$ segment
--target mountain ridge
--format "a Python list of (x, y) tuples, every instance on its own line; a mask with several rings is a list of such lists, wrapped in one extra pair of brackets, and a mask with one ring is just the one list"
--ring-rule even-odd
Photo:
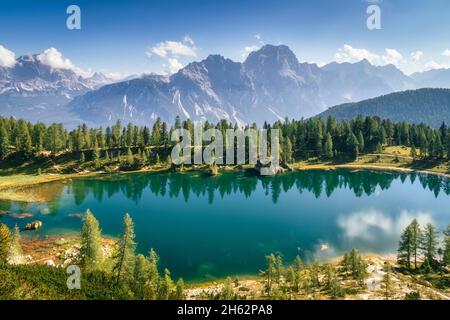
[(424, 123), (433, 127), (437, 128), (444, 122), (450, 125), (450, 89), (440, 88), (422, 88), (422, 89), (402, 91), (403, 92), (396, 92), (378, 97), (357, 102), (344, 104), (332, 107), (315, 117), (327, 118), (328, 116), (332, 116), (338, 120), (349, 120), (359, 115), (366, 116), (377, 116), (383, 119), (389, 119), (395, 122), (405, 121), (409, 123)]
[(217, 121), (222, 119), (241, 124), (271, 122), (289, 117), (298, 119), (314, 116), (333, 106), (376, 97), (394, 92), (420, 88), (421, 84), (429, 82), (436, 76), (446, 72), (432, 72), (408, 76), (393, 65), (375, 66), (365, 59), (355, 63), (341, 63), (333, 62), (321, 67), (313, 63), (300, 62), (295, 54), (285, 45), (267, 45), (249, 54), (244, 62), (237, 62), (218, 54), (212, 54), (200, 61), (193, 61), (172, 75), (149, 74), (114, 82), (101, 73), (96, 73), (87, 78), (77, 75), (73, 70), (52, 68), (41, 63), (36, 55), (27, 55), (18, 58), (15, 66), (11, 68), (0, 67), (0, 111), (2, 115), (20, 117), (35, 121), (60, 121), (74, 125), (84, 122), (97, 125), (111, 124), (117, 120), (147, 125), (158, 117), (170, 122), (177, 116), (195, 121)]

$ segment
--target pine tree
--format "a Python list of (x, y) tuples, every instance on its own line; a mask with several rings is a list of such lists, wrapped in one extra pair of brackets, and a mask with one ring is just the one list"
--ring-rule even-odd
[(447, 134), (446, 138), (446, 142), (447, 156), (447, 160), (450, 160), (450, 133), (448, 134)]
[(382, 279), (382, 287), (384, 290), (384, 295), (386, 300), (388, 300), (392, 297), (393, 293), (392, 272), (392, 268), (389, 262), (386, 262), (384, 268), (384, 272), (385, 272)]
[(360, 131), (359, 130), (357, 139), (359, 151), (362, 152), (365, 150), (365, 142), (364, 137), (362, 131)]
[(281, 280), (281, 277), (283, 273), (283, 264), (282, 257), (279, 255), (277, 255), (276, 260), (276, 283), (279, 284)]
[(330, 133), (327, 133), (327, 135), (325, 145), (324, 147), (325, 151), (325, 157), (329, 159), (333, 158), (333, 144), (332, 137)]
[(132, 152), (130, 148), (128, 148), (127, 151), (127, 163), (128, 165), (132, 165), (134, 164), (134, 160)]
[(134, 280), (141, 285), (145, 285), (150, 278), (150, 261), (142, 254), (140, 254), (136, 256), (135, 268), (134, 273)]
[(160, 284), (158, 290), (158, 299), (161, 300), (169, 300), (173, 298), (174, 283), (171, 277), (170, 270), (166, 269), (165, 268), (163, 277), (160, 280)]
[(414, 161), (415, 159), (416, 161), (417, 155), (417, 151), (415, 145), (414, 147), (414, 143), (411, 147), (411, 151), (410, 154)]
[(81, 234), (81, 247), (80, 251), (82, 262), (83, 267), (87, 270), (96, 270), (100, 269), (104, 259), (104, 256), (101, 241), (102, 239), (98, 221), (89, 209), (87, 209), (86, 214), (83, 220), (83, 224)]
[(397, 260), (399, 264), (404, 266), (409, 269), (411, 268), (412, 252), (413, 252), (412, 237), (413, 239), (411, 227), (410, 229), (409, 225), (403, 232), (400, 239), (399, 244), (397, 258)]
[(225, 281), (223, 285), (222, 289), (220, 293), (220, 299), (223, 300), (233, 300), (235, 296), (234, 293), (233, 287), (232, 280), (229, 276)]
[(84, 163), (85, 161), (85, 157), (84, 152), (81, 152), (80, 159), (80, 163)]
[(436, 264), (437, 259), (438, 247), (438, 232), (434, 226), (430, 223), (428, 223), (423, 230), (423, 234), (421, 240), (421, 248), (423, 252), (423, 256), (424, 256), (428, 264), (432, 267)]
[(412, 261), (416, 270), (417, 268), (417, 264), (420, 253), (420, 249), (422, 240), (422, 232), (419, 224), (416, 218), (411, 223), (403, 232), (400, 240), (398, 252), (398, 259), (399, 263), (405, 266), (410, 270)]
[(0, 263), (5, 262), (6, 262), (8, 257), (11, 239), (11, 233), (7, 226), (4, 224), (0, 224)]
[(284, 140), (283, 147), (283, 154), (282, 152), (283, 157), (283, 161), (286, 163), (292, 163), (293, 157), (293, 146), (291, 141), (289, 138), (285, 138)]
[(443, 261), (444, 265), (449, 266), (450, 266), (450, 226), (449, 224), (444, 232), (443, 231), (444, 236), (443, 245), (444, 243), (443, 254)]
[(375, 152), (377, 154), (381, 154), (383, 153), (383, 149), (381, 143), (379, 143), (376, 145)]
[(92, 156), (92, 160), (97, 163), (100, 158), (100, 152), (98, 144), (97, 138), (94, 139), (94, 144)]
[(266, 292), (270, 295), (272, 292), (273, 282), (275, 281), (276, 277), (276, 259), (275, 255), (271, 254), (272, 255), (266, 256), (266, 270), (262, 273), (265, 278), (265, 288)]
[(0, 160), (4, 159), (7, 155), (8, 154), (9, 142), (9, 137), (7, 132), (4, 126), (2, 125), (0, 125)]
[(8, 261), (11, 263), (16, 264), (20, 263), (23, 259), (23, 251), (20, 243), (21, 239), (20, 232), (18, 225), (16, 224), (13, 230), (11, 238), (9, 251), (8, 256)]
[(348, 276), (354, 280), (358, 281), (360, 285), (364, 285), (364, 281), (367, 276), (367, 265), (362, 258), (358, 253), (356, 249), (352, 249), (349, 253), (344, 254), (343, 259), (340, 264), (342, 268), (343, 273)]
[(414, 262), (414, 268), (417, 269), (417, 264), (420, 253), (420, 249), (422, 238), (422, 232), (419, 224), (417, 220), (418, 219), (414, 219), (410, 225), (411, 229), (412, 241), (412, 255)]
[(345, 291), (341, 286), (338, 279), (335, 268), (333, 265), (327, 265), (326, 270), (326, 275), (325, 286), (332, 299), (336, 299), (344, 296), (345, 295)]
[(187, 297), (186, 296), (184, 292), (184, 282), (182, 278), (181, 278), (177, 281), (176, 285), (175, 300), (183, 300)]
[(19, 136), (18, 134), (19, 140), (19, 151), (22, 151), (25, 157), (29, 157), (32, 155), (33, 151), (32, 142), (28, 127), (25, 121), (18, 121), (20, 122), (18, 130), (19, 130)]
[(355, 135), (351, 132), (347, 139), (347, 147), (350, 153), (353, 157), (353, 158), (357, 160), (359, 155), (359, 145), (358, 140)]
[(134, 240), (135, 239), (134, 226), (133, 221), (128, 213), (124, 216), (123, 225), (124, 230), (118, 243), (118, 252), (116, 256), (116, 263), (113, 269), (116, 275), (118, 281), (125, 279), (130, 279), (134, 276), (135, 258), (135, 254), (136, 244)]

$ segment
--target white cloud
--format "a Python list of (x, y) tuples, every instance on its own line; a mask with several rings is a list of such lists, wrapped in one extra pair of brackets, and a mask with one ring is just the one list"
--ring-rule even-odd
[(185, 35), (182, 41), (174, 41), (168, 40), (158, 43), (147, 50), (146, 54), (148, 58), (152, 58), (155, 56), (164, 59), (162, 66), (164, 70), (167, 74), (172, 74), (183, 68), (183, 64), (180, 62), (180, 58), (197, 57), (197, 49), (194, 41), (189, 35)]
[(423, 52), (421, 51), (415, 51), (410, 54), (410, 56), (413, 62), (417, 62), (420, 61), (423, 56)]
[(194, 42), (190, 36), (185, 36), (182, 42), (176, 41), (167, 40), (159, 43), (150, 48), (146, 53), (147, 57), (152, 57), (154, 54), (160, 57), (165, 58), (172, 56), (175, 57), (183, 56), (192, 57), (197, 57), (197, 49)]
[(52, 48), (47, 49), (42, 53), (37, 56), (37, 58), (41, 63), (49, 66), (56, 69), (74, 69), (75, 65), (68, 59), (64, 57), (63, 56), (61, 52), (59, 52), (56, 48), (50, 47)]
[(259, 34), (255, 34), (254, 36), (257, 40), (261, 40), (261, 35)]
[(362, 49), (354, 48), (347, 44), (337, 50), (339, 51), (334, 56), (335, 60), (339, 63), (347, 62), (352, 63), (358, 62), (365, 59), (374, 64), (381, 58), (377, 55), (372, 53), (366, 49)]
[(450, 49), (445, 49), (442, 53), (443, 56), (450, 57)]
[(4, 47), (5, 46), (0, 45), (0, 67), (12, 67), (14, 66), (16, 62), (15, 53), (11, 51)]
[(384, 64), (392, 64), (398, 67), (400, 63), (404, 62), (404, 60), (402, 54), (395, 49), (386, 48), (385, 51), (385, 56), (384, 54), (381, 58)]
[(62, 53), (55, 48), (51, 47), (52, 48), (47, 49), (41, 54), (37, 55), (37, 59), (43, 64), (55, 69), (68, 69), (74, 71), (75, 73), (84, 77), (88, 77), (92, 75), (92, 71), (83, 69), (75, 65), (68, 59), (63, 56)]
[(424, 70), (425, 71), (437, 69), (446, 69), (450, 68), (450, 65), (448, 64), (443, 63), (439, 63), (433, 60), (431, 60), (425, 64), (423, 68)]
[(164, 68), (166, 73), (168, 74), (172, 74), (175, 73), (180, 70), (184, 66), (175, 58), (168, 58), (166, 63), (163, 64), (163, 68)]
[(373, 210), (357, 212), (346, 216), (340, 216), (338, 219), (338, 224), (344, 231), (345, 237), (351, 239), (359, 239), (376, 242), (385, 239), (396, 239), (411, 221), (416, 218), (422, 225), (433, 222), (430, 214), (426, 212), (413, 212), (405, 210), (402, 210), (398, 216), (394, 217), (388, 216), (381, 211)]
[[(419, 50), (413, 52), (406, 56), (404, 56), (397, 49), (389, 48), (384, 49), (384, 52), (380, 54), (372, 52), (366, 49), (359, 48), (355, 48), (350, 45), (346, 44), (335, 53), (334, 60), (340, 63), (346, 62), (353, 63), (366, 59), (372, 64), (376, 66), (383, 66), (391, 63), (401, 70), (406, 74), (411, 74), (415, 72), (422, 72), (434, 69), (450, 68), (450, 63), (440, 62), (437, 60), (424, 60), (424, 52)], [(450, 57), (450, 48), (441, 53)]]
[(252, 46), (245, 46), (241, 54), (242, 59), (246, 59), (250, 53), (259, 49), (261, 47), (254, 45), (250, 45)]

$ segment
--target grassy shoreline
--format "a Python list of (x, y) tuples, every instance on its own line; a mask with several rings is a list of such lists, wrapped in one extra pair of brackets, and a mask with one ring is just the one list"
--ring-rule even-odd
[[(411, 158), (403, 157), (401, 161), (396, 162), (398, 155), (388, 154), (380, 155), (366, 155), (362, 156), (357, 160), (352, 162), (338, 163), (328, 162), (317, 159), (297, 162), (290, 165), (291, 171), (324, 170), (335, 170), (339, 169), (358, 170), (375, 170), (395, 172), (427, 174), (450, 178), (450, 165), (444, 163), (433, 167), (432, 163), (422, 162), (414, 163)], [(0, 176), (0, 200), (23, 202), (29, 203), (36, 202), (44, 202), (49, 201), (48, 197), (36, 196), (29, 190), (35, 186), (45, 184), (50, 182), (65, 181), (81, 178), (90, 177), (96, 177), (137, 173), (169, 172), (172, 168), (168, 165), (153, 165), (139, 170), (129, 171), (122, 171), (108, 172), (100, 171), (63, 174), (65, 173), (48, 173), (39, 175), (25, 174), (13, 174)], [(186, 166), (184, 172), (208, 172), (208, 166), (192, 167)], [(237, 170), (237, 166), (231, 166), (227, 167), (223, 167), (222, 171), (233, 171)], [(252, 166), (244, 166), (244, 170), (252, 170)], [(378, 163), (373, 161), (379, 157)]]

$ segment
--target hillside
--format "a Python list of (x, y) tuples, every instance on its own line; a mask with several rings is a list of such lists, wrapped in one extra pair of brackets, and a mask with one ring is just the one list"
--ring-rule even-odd
[(333, 107), (318, 115), (318, 117), (327, 118), (330, 114), (339, 120), (350, 120), (358, 115), (369, 116), (378, 116), (382, 118), (390, 119), (395, 122), (406, 121), (410, 123), (424, 123), (433, 127), (439, 127), (443, 122), (450, 123), (450, 89), (427, 89), (412, 90), (394, 93), (355, 103), (349, 103), (340, 105)]

